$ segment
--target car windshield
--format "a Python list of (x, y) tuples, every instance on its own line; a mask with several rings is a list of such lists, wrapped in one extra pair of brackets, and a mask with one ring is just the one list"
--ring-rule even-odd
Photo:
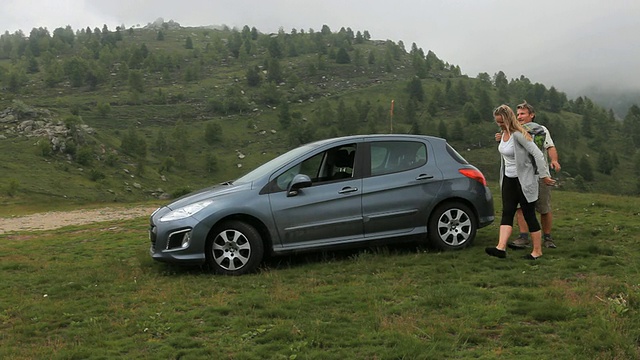
[(312, 145), (305, 145), (300, 147), (296, 148), (273, 159), (253, 170), (232, 182), (235, 184), (247, 183), (252, 182), (274, 171), (288, 163), (294, 159), (314, 148)]

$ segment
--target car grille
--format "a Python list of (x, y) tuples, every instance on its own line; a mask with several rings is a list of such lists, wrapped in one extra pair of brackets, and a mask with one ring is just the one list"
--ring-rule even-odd
[(156, 248), (157, 229), (154, 225), (151, 225), (149, 228), (149, 239), (151, 242), (151, 247), (154, 252)]

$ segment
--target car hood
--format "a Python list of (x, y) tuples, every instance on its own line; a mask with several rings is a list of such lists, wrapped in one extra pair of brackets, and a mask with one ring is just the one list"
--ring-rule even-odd
[(209, 199), (223, 196), (239, 192), (250, 190), (252, 186), (252, 183), (246, 183), (237, 185), (232, 183), (226, 182), (228, 183), (223, 183), (199, 190), (179, 198), (166, 206), (168, 209), (174, 210), (190, 204)]

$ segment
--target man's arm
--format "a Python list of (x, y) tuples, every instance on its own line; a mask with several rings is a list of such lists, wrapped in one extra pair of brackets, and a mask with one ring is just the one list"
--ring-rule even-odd
[(550, 165), (553, 170), (557, 172), (559, 172), (561, 168), (561, 167), (558, 161), (558, 155), (555, 146), (554, 146), (547, 148), (547, 153), (550, 160)]
[(544, 146), (547, 152), (551, 167), (554, 171), (559, 172), (561, 167), (558, 161), (558, 155), (556, 150), (555, 145), (547, 128), (542, 126), (545, 132), (545, 139)]

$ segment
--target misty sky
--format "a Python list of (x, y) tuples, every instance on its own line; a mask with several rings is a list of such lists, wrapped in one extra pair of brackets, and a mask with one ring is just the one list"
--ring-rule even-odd
[(640, 90), (640, 1), (636, 0), (413, 0), (382, 1), (378, 0), (328, 0), (312, 1), (296, 0), (70, 0), (0, 0), (0, 31), (13, 33), (20, 28), (27, 36), (33, 27), (46, 27), (52, 33), (55, 28), (71, 25), (74, 30), (107, 26), (112, 30), (117, 26), (143, 26), (161, 17), (166, 21), (173, 20), (184, 26), (226, 25), (239, 28), (248, 25), (264, 33), (275, 32), (281, 28), (288, 33), (292, 28), (319, 31), (325, 23), (335, 32), (342, 27), (350, 27), (354, 32), (368, 30), (373, 39), (403, 41), (408, 51), (413, 43), (426, 52), (430, 50), (443, 60), (460, 67), (463, 73), (473, 77), (482, 71), (492, 75), (501, 70), (511, 79), (524, 75), (534, 82), (539, 82), (574, 96), (586, 87), (595, 86), (602, 89)]

